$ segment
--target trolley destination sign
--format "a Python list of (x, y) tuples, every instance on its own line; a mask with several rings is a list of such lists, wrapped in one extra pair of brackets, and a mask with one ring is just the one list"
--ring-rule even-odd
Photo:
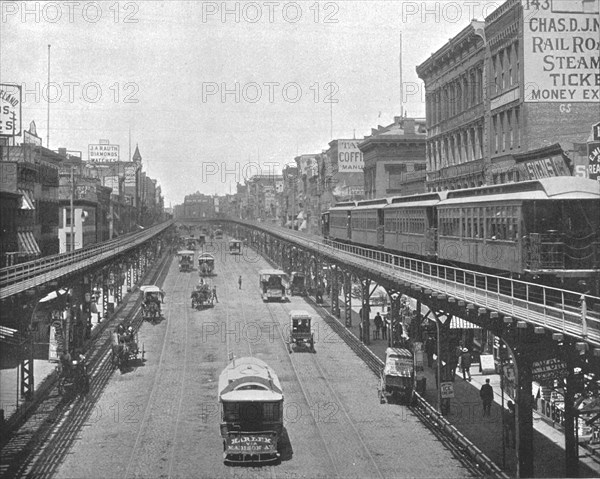
[(544, 381), (558, 379), (565, 376), (567, 371), (567, 366), (565, 362), (555, 358), (538, 361), (534, 361), (532, 365), (532, 373), (534, 381)]
[(271, 452), (274, 448), (273, 437), (262, 435), (248, 435), (246, 436), (230, 436), (227, 440), (227, 446), (228, 452)]

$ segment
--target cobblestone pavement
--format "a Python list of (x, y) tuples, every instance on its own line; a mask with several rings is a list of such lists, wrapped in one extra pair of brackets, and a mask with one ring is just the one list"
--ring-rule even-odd
[[(277, 477), (290, 478), (361, 477), (470, 477), (469, 470), (407, 409), (400, 405), (380, 405), (377, 394), (377, 379), (365, 365), (329, 328), (303, 299), (295, 297), (287, 304), (261, 303), (258, 287), (258, 270), (269, 266), (262, 258), (240, 258), (216, 253), (216, 276), (208, 280), (217, 286), (220, 301), (212, 308), (196, 311), (191, 308), (189, 296), (198, 279), (198, 272), (179, 273), (174, 261), (162, 289), (167, 292), (164, 308), (166, 320), (155, 326), (145, 322), (139, 332), (139, 342), (144, 344), (146, 359), (122, 374), (116, 371), (97, 404), (94, 412), (56, 474), (58, 478), (85, 477)], [(229, 353), (239, 357), (251, 355), (264, 360), (277, 372), (284, 390), (284, 434), (282, 440), (282, 461), (277, 465), (261, 467), (232, 467), (223, 465), (217, 396), (218, 376), (228, 361)], [(316, 353), (298, 350), (290, 354), (283, 340), (288, 334), (288, 312), (293, 309), (304, 309), (315, 314)], [(238, 290), (237, 277), (242, 274), (244, 289)]]

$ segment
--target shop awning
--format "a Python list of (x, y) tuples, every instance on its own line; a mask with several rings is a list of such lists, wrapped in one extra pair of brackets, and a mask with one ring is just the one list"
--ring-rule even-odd
[(41, 255), (41, 251), (36, 241), (31, 232), (21, 232), (17, 233), (18, 238), (19, 253), (30, 255)]
[(456, 317), (452, 317), (450, 325), (450, 329), (480, 329), (480, 326), (478, 326), (472, 323), (461, 318)]
[(27, 191), (22, 189), (18, 189), (18, 193), (22, 195), (21, 200), (21, 204), (20, 209), (23, 210), (34, 210), (35, 208), (34, 204)]

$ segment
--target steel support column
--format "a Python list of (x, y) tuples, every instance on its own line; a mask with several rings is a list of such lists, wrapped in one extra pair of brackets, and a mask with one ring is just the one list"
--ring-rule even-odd
[(331, 313), (338, 318), (340, 318), (339, 297), (339, 273), (337, 265), (330, 265), (330, 293), (331, 309)]
[(343, 272), (344, 278), (343, 292), (344, 294), (345, 318), (345, 323), (346, 327), (352, 327), (352, 318), (351, 314), (352, 312), (351, 308), (352, 304), (352, 275), (347, 272)]

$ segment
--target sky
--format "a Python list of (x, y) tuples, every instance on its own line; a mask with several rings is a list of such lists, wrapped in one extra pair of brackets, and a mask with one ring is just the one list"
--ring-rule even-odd
[[(197, 192), (208, 194), (235, 193), (235, 184), (254, 174), (279, 172), (299, 154), (321, 153), (333, 138), (362, 138), (379, 125), (389, 125), (402, 109), (411, 117), (425, 117), (424, 91), (414, 69), (469, 24), (470, 20), (488, 15), (504, 1), (394, 1), (282, 2), (278, 1), (204, 2), (160, 1), (61, 2), (0, 2), (0, 83), (19, 84), (23, 91), (22, 127), (26, 130), (33, 119), (45, 147), (48, 132), (47, 109), (50, 104), (49, 147), (55, 150), (60, 147), (82, 152), (83, 159), (88, 160), (88, 145), (104, 140), (120, 146), (120, 158), (126, 162), (138, 144), (145, 172), (160, 184), (166, 205), (182, 203), (185, 195)], [(400, 93), (400, 37), (402, 33), (403, 102)], [(48, 44), (50, 48), (50, 80), (48, 84)]]

